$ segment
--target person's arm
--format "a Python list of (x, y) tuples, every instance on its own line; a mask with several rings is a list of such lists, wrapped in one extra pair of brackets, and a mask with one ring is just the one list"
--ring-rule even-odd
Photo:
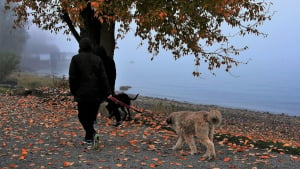
[(79, 86), (78, 75), (76, 62), (74, 58), (75, 57), (73, 57), (70, 64), (69, 71), (69, 86), (71, 94), (75, 96), (76, 94), (77, 89), (78, 91)]
[(101, 59), (100, 66), (99, 64), (100, 68), (100, 78), (103, 84), (103, 86), (105, 89), (104, 91), (107, 93), (104, 93), (105, 97), (106, 97), (112, 94), (112, 93), (109, 83), (109, 79), (108, 79), (106, 71), (103, 63)]

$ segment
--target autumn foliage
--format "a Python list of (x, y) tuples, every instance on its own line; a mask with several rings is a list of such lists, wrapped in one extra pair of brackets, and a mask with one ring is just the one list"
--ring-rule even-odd
[[(271, 2), (260, 0), (213, 0), (192, 0), (188, 1), (180, 0), (153, 1), (145, 0), (113, 0), (83, 0), (79, 1), (61, 0), (52, 1), (46, 0), (42, 1), (34, 0), (22, 1), (6, 0), (6, 9), (11, 9), (16, 13), (17, 17), (15, 21), (16, 25), (21, 26), (28, 22), (32, 22), (40, 28), (54, 32), (62, 31), (67, 34), (72, 33), (78, 41), (81, 34), (89, 35), (96, 44), (100, 44), (106, 47), (107, 51), (114, 50), (115, 46), (115, 39), (123, 38), (127, 33), (133, 29), (135, 35), (141, 39), (141, 45), (146, 44), (149, 52), (156, 56), (162, 48), (163, 49), (170, 51), (175, 59), (188, 55), (194, 55), (194, 64), (198, 67), (203, 64), (208, 66), (208, 70), (212, 71), (216, 68), (224, 67), (227, 72), (233, 67), (243, 62), (232, 57), (247, 49), (247, 46), (235, 46), (230, 43), (230, 38), (234, 35), (244, 36), (248, 34), (261, 35), (266, 35), (257, 29), (267, 20), (271, 19), (272, 12), (270, 10)], [(201, 74), (197, 70), (194, 73), (195, 77)], [(116, 23), (120, 26), (114, 32)], [(17, 2), (15, 6), (10, 5), (15, 2)], [(226, 30), (231, 30), (229, 35)], [(109, 52), (112, 57), (114, 52)], [(80, 33), (76, 32), (80, 29)]]

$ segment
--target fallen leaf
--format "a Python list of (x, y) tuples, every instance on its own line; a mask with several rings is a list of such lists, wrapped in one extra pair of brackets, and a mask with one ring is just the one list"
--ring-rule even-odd
[(257, 158), (264, 159), (269, 159), (270, 157), (266, 155), (262, 156), (260, 156)]
[(151, 150), (155, 149), (155, 145), (151, 144), (148, 146)]
[(117, 167), (122, 167), (122, 164), (118, 164), (120, 163), (114, 165)]
[(152, 163), (148, 166), (151, 168), (155, 168), (156, 166), (156, 164)]
[(73, 165), (75, 163), (73, 162), (65, 161), (63, 164), (64, 167), (68, 167)]
[(231, 158), (230, 157), (226, 157), (222, 160), (225, 162), (227, 162), (231, 160)]

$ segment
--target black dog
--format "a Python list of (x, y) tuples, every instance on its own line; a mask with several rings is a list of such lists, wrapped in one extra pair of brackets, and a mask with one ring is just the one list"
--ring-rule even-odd
[[(114, 116), (116, 116), (115, 113), (121, 113), (118, 111), (115, 112), (112, 110), (116, 109), (121, 108), (121, 109), (125, 114), (123, 118), (123, 121), (125, 121), (128, 114), (128, 119), (127, 119), (128, 121), (132, 120), (129, 108), (125, 108), (128, 110), (126, 111), (124, 107), (116, 103), (111, 100), (109, 100), (107, 105), (106, 108), (108, 111), (110, 115), (110, 119), (111, 118)], [(136, 100), (139, 94), (138, 94), (133, 98), (129, 97), (126, 93), (120, 93), (113, 96), (115, 97), (115, 98), (120, 101), (124, 103), (129, 106), (131, 105), (131, 101), (134, 100)]]

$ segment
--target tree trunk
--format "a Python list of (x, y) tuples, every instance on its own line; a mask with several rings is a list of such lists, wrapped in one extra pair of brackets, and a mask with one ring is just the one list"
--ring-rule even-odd
[(115, 24), (114, 22), (109, 24), (105, 22), (101, 25), (100, 43), (100, 45), (104, 47), (109, 57), (113, 57), (114, 56), (115, 44), (115, 33), (114, 35), (115, 29)]
[(82, 37), (88, 37), (92, 42), (94, 46), (94, 47), (99, 45), (104, 47), (109, 57), (113, 57), (114, 56), (115, 44), (115, 22), (113, 21), (104, 21), (102, 24), (100, 21), (97, 17), (94, 16), (94, 12), (91, 7), (91, 3), (87, 3), (87, 7), (80, 12), (80, 14), (84, 24), (80, 29), (80, 36), (74, 27), (68, 13), (65, 11), (63, 11), (63, 18), (65, 22), (66, 22), (70, 29), (70, 30), (78, 42), (79, 42)]

